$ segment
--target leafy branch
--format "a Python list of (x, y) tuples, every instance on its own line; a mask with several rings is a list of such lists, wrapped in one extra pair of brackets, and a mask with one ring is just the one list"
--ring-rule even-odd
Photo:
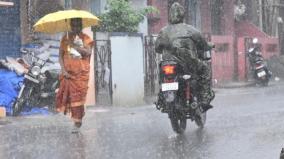
[(107, 32), (137, 32), (138, 30), (139, 23), (143, 21), (145, 16), (151, 13), (158, 13), (157, 9), (151, 6), (149, 6), (139, 10), (135, 10), (132, 8), (127, 0), (109, 0), (107, 1), (108, 11), (98, 17), (101, 19), (101, 24), (97, 28), (98, 31)]

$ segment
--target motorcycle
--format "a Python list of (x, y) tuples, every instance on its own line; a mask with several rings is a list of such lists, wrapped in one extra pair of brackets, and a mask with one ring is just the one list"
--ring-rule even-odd
[(46, 68), (46, 66), (47, 62), (52, 63), (54, 63), (48, 59), (49, 58), (45, 59), (39, 58), (39, 57), (35, 55), (35, 53), (26, 49), (21, 49), (22, 53), (29, 56), (31, 64), (30, 65), (28, 71), (24, 76), (24, 80), (21, 86), (20, 85), (20, 90), (16, 100), (15, 101), (13, 105), (13, 115), (15, 116), (19, 114), (22, 110), (24, 107), (28, 109), (30, 109), (35, 106), (41, 107), (44, 106), (48, 105), (48, 108), (52, 111), (54, 110), (56, 90), (58, 88), (59, 84), (58, 78), (59, 72), (59, 70), (53, 70)]
[[(272, 74), (268, 69), (265, 63), (260, 51), (259, 50), (257, 46), (253, 47), (251, 47), (248, 51), (247, 56), (248, 56), (251, 69), (252, 73), (253, 73), (253, 77), (255, 80), (257, 85), (266, 86), (268, 85), (269, 81), (270, 77), (271, 79)], [(258, 41), (255, 37), (253, 40), (253, 44), (256, 45)]]
[[(206, 111), (204, 112), (198, 102), (197, 90), (196, 86), (198, 81), (194, 80), (193, 76), (190, 74), (186, 74), (185, 67), (181, 65), (179, 61), (172, 58), (160, 61), (159, 67), (160, 73), (159, 77), (160, 91), (158, 95), (158, 102), (154, 104), (156, 104), (156, 108), (163, 113), (167, 113), (171, 123), (172, 128), (175, 132), (180, 134), (184, 132), (186, 128), (187, 122), (187, 118), (195, 122), (198, 127), (203, 128), (206, 122)], [(208, 57), (211, 56), (211, 51), (207, 51), (205, 54), (207, 59), (211, 59)]]

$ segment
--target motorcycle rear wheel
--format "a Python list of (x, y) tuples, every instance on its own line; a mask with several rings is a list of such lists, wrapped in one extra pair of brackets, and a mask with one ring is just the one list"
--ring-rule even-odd
[(261, 81), (261, 85), (265, 87), (266, 86), (268, 86), (269, 80), (268, 78), (267, 80), (267, 77)]
[(256, 84), (255, 82), (256, 86), (258, 86), (264, 87), (268, 86), (269, 80), (267, 79), (257, 79)]
[(170, 119), (172, 128), (176, 133), (181, 134), (185, 131), (187, 123), (187, 119), (182, 117), (178, 118), (179, 117), (171, 117)]

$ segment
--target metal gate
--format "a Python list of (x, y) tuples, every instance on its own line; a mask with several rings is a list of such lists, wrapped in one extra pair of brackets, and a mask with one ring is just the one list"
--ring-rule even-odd
[(154, 44), (155, 42), (156, 36), (145, 36), (144, 39), (144, 67), (145, 71), (144, 86), (144, 93), (145, 98), (156, 96), (159, 90), (158, 75), (159, 77), (159, 63), (161, 59), (161, 55), (156, 53)]
[(95, 63), (95, 82), (96, 87), (95, 91), (96, 97), (96, 105), (112, 105), (113, 101), (113, 95), (112, 97), (113, 92), (112, 87), (112, 72), (111, 67), (112, 69), (111, 62), (111, 45), (110, 40), (96, 40), (96, 44)]

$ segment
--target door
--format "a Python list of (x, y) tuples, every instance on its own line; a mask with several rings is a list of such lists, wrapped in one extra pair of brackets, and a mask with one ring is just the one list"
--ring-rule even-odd
[(112, 86), (113, 90), (113, 105), (139, 105), (144, 104), (144, 85), (143, 62), (143, 47), (142, 36), (136, 35), (130, 36), (121, 34), (117, 36), (113, 35), (110, 38), (111, 42), (112, 58), (111, 56), (112, 62), (112, 78), (113, 82)]

